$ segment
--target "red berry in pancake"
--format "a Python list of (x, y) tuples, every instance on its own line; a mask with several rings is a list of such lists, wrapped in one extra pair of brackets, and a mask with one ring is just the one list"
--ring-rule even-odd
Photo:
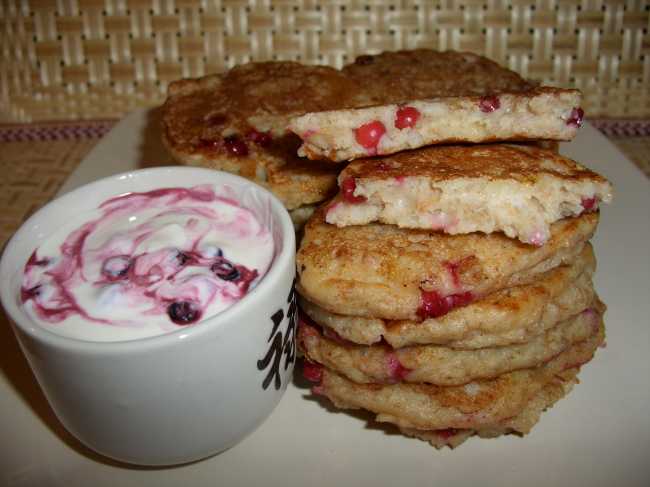
[(445, 428), (447, 429), (443, 429), (435, 430), (435, 433), (439, 436), (444, 439), (447, 439), (455, 435), (459, 432), (459, 430), (454, 428)]
[(593, 197), (589, 198), (582, 198), (581, 203), (585, 211), (594, 211), (597, 207), (597, 199), (596, 197)]
[(353, 195), (356, 188), (356, 183), (353, 177), (349, 177), (342, 181), (341, 188), (342, 196), (345, 201), (349, 203), (361, 203), (366, 201), (366, 197), (361, 195)]
[(568, 119), (567, 118), (566, 124), (572, 126), (581, 127), (583, 120), (584, 116), (584, 112), (582, 108), (578, 107), (577, 108), (573, 108)]
[(224, 142), (226, 150), (232, 155), (242, 157), (248, 155), (248, 147), (244, 141), (235, 136), (225, 137)]
[(500, 99), (496, 96), (485, 96), (480, 99), (479, 103), (479, 107), (482, 112), (486, 113), (490, 113), (495, 111), (500, 108)]
[(411, 128), (415, 126), (417, 122), (420, 117), (420, 112), (416, 108), (409, 106), (399, 107), (396, 112), (395, 123), (394, 121), (395, 127), (401, 130), (407, 128)]
[(322, 366), (316, 363), (305, 360), (303, 364), (303, 376), (309, 381), (315, 383), (321, 383), (323, 373)]
[(387, 359), (387, 364), (388, 372), (391, 378), (394, 382), (398, 382), (402, 381), (407, 377), (411, 370), (403, 366), (394, 352), (389, 352)]
[(473, 296), (471, 292), (465, 292), (448, 295), (443, 297), (436, 291), (429, 291), (421, 290), (421, 303), (417, 313), (422, 319), (439, 317), (446, 314), (453, 309), (457, 307), (467, 305), (473, 300)]
[(380, 140), (386, 132), (386, 128), (382, 122), (376, 120), (361, 126), (355, 130), (355, 137), (357, 142), (363, 147), (370, 150), (376, 150)]

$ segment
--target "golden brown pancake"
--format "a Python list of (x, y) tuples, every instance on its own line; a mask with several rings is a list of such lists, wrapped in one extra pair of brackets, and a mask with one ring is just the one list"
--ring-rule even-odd
[(305, 226), (304, 235), (297, 256), (298, 290), (306, 299), (327, 310), (336, 314), (395, 320), (417, 320), (440, 316), (498, 290), (535, 281), (540, 274), (574, 258), (579, 255), (585, 242), (593, 235), (598, 221), (598, 213), (586, 213), (579, 217), (565, 219), (551, 225), (551, 237), (542, 247), (534, 247), (506, 237), (500, 233), (482, 234), (445, 235), (433, 231), (402, 229), (392, 225), (375, 224), (339, 228), (324, 222), (325, 208), (321, 207)]
[(312, 390), (329, 398), (338, 408), (351, 409), (361, 408), (376, 413), (378, 421), (389, 422), (403, 428), (412, 428), (420, 430), (433, 430), (450, 428), (465, 429), (485, 429), (499, 426), (503, 422), (520, 414), (526, 406), (557, 374), (578, 367), (592, 359), (595, 352), (604, 339), (604, 327), (601, 323), (597, 331), (588, 339), (574, 345), (540, 367), (510, 372), (489, 380), (479, 380), (460, 386), (445, 387), (425, 384), (357, 384), (326, 368), (320, 371), (320, 382)]
[(328, 207), (326, 221), (338, 226), (359, 225), (375, 222), (394, 224), (404, 228), (432, 229), (451, 234), (478, 232), (490, 233), (500, 231), (511, 237), (535, 245), (543, 245), (550, 235), (549, 224), (561, 219), (596, 210), (601, 202), (610, 202), (612, 198), (612, 186), (606, 179), (572, 160), (556, 153), (531, 146), (491, 144), (487, 145), (432, 146), (412, 151), (407, 151), (382, 158), (367, 158), (354, 161), (347, 166), (338, 177), (340, 193)]
[(357, 383), (394, 383), (398, 382), (425, 383), (446, 386), (462, 385), (478, 379), (490, 379), (515, 370), (538, 367), (569, 348), (591, 336), (600, 325), (604, 305), (596, 301), (590, 308), (562, 322), (557, 323), (544, 333), (523, 344), (470, 350), (461, 350), (435, 345), (421, 345), (394, 349), (386, 344), (364, 346), (345, 341), (327, 329), (322, 329), (315, 324), (302, 321), (298, 332), (298, 343), (306, 358), (342, 375)]
[(476, 435), (482, 438), (492, 438), (511, 433), (523, 435), (529, 433), (539, 420), (542, 413), (553, 405), (572, 390), (573, 386), (578, 382), (577, 375), (580, 369), (576, 367), (567, 370), (555, 375), (528, 403), (518, 415), (500, 422), (496, 425), (477, 429), (462, 429), (450, 428), (434, 430), (421, 430), (404, 427), (399, 429), (403, 434), (427, 441), (436, 448), (447, 446), (454, 448), (462, 443), (471, 436)]
[(591, 245), (587, 242), (582, 253), (567, 265), (561, 265), (540, 275), (530, 284), (500, 290), (470, 304), (454, 309), (440, 317), (426, 319), (422, 322), (405, 320), (393, 321), (365, 317), (347, 316), (329, 312), (301, 297), (300, 306), (304, 313), (319, 325), (334, 332), (345, 340), (362, 345), (377, 344), (383, 340), (392, 347), (398, 348), (416, 345), (437, 344), (452, 348), (467, 350), (525, 343), (545, 332), (558, 322), (568, 319), (588, 307), (596, 297), (591, 278), (595, 269), (596, 263)]
[(321, 66), (306, 66), (292, 62), (268, 62), (240, 65), (223, 74), (217, 74), (195, 79), (185, 79), (171, 83), (163, 110), (163, 141), (178, 162), (229, 171), (263, 184), (276, 194), (290, 210), (324, 200), (335, 191), (335, 178), (339, 169), (326, 164), (305, 163), (296, 154), (300, 141), (295, 135), (286, 132), (289, 117), (315, 110), (323, 110), (340, 106), (352, 106), (367, 103), (369, 99), (359, 86), (335, 69)]
[(516, 73), (484, 57), (472, 53), (451, 51), (438, 51), (427, 49), (415, 49), (383, 53), (376, 55), (365, 55), (357, 57), (354, 62), (344, 67), (342, 71), (345, 75), (364, 86), (376, 99), (381, 99), (385, 104), (439, 96), (482, 95), (504, 91), (518, 92), (530, 90), (534, 84), (522, 78)]
[(195, 79), (183, 79), (170, 84), (165, 105), (164, 123), (168, 140), (173, 142), (175, 147), (193, 149), (204, 140), (236, 134), (244, 137), (252, 129), (262, 132), (272, 131), (272, 135), (285, 135), (288, 118), (309, 111), (321, 111), (334, 107), (359, 105), (370, 99), (363, 93), (360, 86), (335, 69), (324, 66), (308, 66), (293, 62), (274, 62), (250, 63), (237, 66), (226, 72)]

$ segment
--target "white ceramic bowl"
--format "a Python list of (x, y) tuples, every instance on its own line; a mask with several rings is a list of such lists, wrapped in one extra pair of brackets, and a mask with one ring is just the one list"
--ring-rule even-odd
[[(295, 359), (295, 301), (293, 290), (295, 271), (295, 237), (292, 222), (282, 204), (269, 192), (245, 179), (230, 174), (198, 168), (168, 167), (136, 171), (111, 177), (86, 185), (55, 200), (36, 213), (21, 227), (8, 244), (0, 262), (1, 301), (13, 324), (15, 333), (37, 379), (57, 417), (70, 432), (91, 449), (116, 460), (143, 465), (170, 465), (201, 459), (231, 447), (261, 424), (278, 403), (290, 379)], [(242, 300), (218, 315), (191, 326), (164, 335), (121, 342), (91, 342), (57, 335), (34, 322), (21, 306), (19, 297), (23, 268), (33, 250), (70, 216), (83, 209), (93, 209), (107, 199), (123, 193), (169, 187), (190, 187), (198, 184), (226, 184), (240, 192), (239, 201), (270, 227), (274, 236), (276, 252), (271, 268), (259, 283)]]

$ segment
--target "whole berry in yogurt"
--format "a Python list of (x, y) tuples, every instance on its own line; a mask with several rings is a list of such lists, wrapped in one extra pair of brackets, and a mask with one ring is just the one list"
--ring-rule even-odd
[(208, 184), (189, 188), (164, 188), (142, 193), (127, 193), (104, 202), (97, 209), (80, 215), (48, 238), (32, 254), (24, 268), (20, 299), (33, 318), (53, 332), (86, 340), (107, 341), (127, 340), (166, 333), (199, 322), (220, 312), (242, 299), (262, 278), (270, 267), (274, 254), (273, 236), (251, 211)]

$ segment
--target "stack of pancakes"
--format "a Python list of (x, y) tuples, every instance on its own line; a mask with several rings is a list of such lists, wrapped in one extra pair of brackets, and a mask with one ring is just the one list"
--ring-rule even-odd
[[(459, 183), (475, 177), (469, 167), (474, 148), (449, 146), (429, 150), (430, 184), (441, 192), (440, 201), (444, 201), (445, 187), (437, 178), (441, 173), (458, 199), (456, 209), (432, 210), (421, 200), (408, 204), (409, 198), (418, 194), (413, 188), (414, 166), (422, 177), (421, 165), (402, 166), (400, 177), (382, 167), (423, 155), (420, 151), (404, 152), (395, 156), (355, 161), (340, 175), (343, 182), (351, 173), (388, 180), (383, 192), (409, 209), (394, 225), (375, 221), (383, 214), (359, 208), (379, 199), (376, 194), (352, 194), (363, 201), (346, 203), (344, 194), (318, 210), (306, 226), (297, 258), (301, 307), (306, 316), (299, 328), (298, 342), (306, 357), (306, 376), (318, 384), (312, 390), (329, 398), (339, 408), (364, 408), (376, 414), (378, 420), (395, 424), (406, 434), (426, 439), (436, 446), (456, 445), (473, 434), (493, 436), (509, 432), (527, 433), (539, 419), (539, 414), (571, 390), (581, 365), (590, 360), (604, 338), (603, 307), (592, 286), (595, 258), (589, 240), (597, 226), (599, 214), (580, 205), (589, 198), (608, 199), (609, 186), (604, 180), (551, 152), (531, 147), (484, 146), (481, 151), (494, 156), (481, 181), (488, 196), (496, 196), (500, 185), (517, 180), (509, 190), (522, 192), (535, 181), (551, 178), (565, 198), (554, 202), (561, 211), (571, 215), (570, 207), (575, 205), (575, 216), (566, 216), (533, 233), (549, 236), (541, 243), (528, 243), (527, 222), (535, 220), (536, 199), (518, 218), (499, 222), (499, 211), (483, 203), (473, 209), (482, 215), (473, 226), (471, 219), (436, 229), (398, 227), (408, 216), (434, 214), (453, 219), (470, 215), (475, 193), (462, 193)], [(454, 174), (441, 170), (437, 156), (452, 151), (457, 157)], [(495, 230), (490, 233), (471, 231), (488, 221)], [(560, 161), (573, 168), (560, 177)], [(522, 170), (524, 165), (541, 167), (536, 174)], [(373, 222), (349, 225), (343, 222), (363, 220), (360, 214)], [(342, 227), (326, 222), (334, 214)], [(506, 149), (512, 159), (499, 159)], [(514, 239), (505, 235), (504, 230), (515, 232)], [(356, 188), (374, 187), (367, 181)], [(458, 227), (469, 233), (452, 234)]]
[(435, 446), (455, 446), (473, 434), (489, 437), (511, 432), (527, 433), (545, 410), (570, 391), (580, 368), (604, 341), (603, 306), (591, 284), (596, 261), (589, 241), (599, 223), (598, 203), (611, 201), (611, 187), (605, 179), (556, 153), (557, 140), (571, 140), (582, 121), (579, 91), (538, 87), (490, 61), (473, 54), (416, 50), (361, 57), (341, 70), (282, 62), (247, 64), (220, 75), (173, 83), (164, 110), (164, 142), (179, 162), (231, 171), (262, 183), (282, 199), (298, 225), (307, 220), (297, 256), (298, 288), (303, 315), (298, 334), (299, 347), (305, 356), (304, 376), (315, 382), (312, 392), (327, 397), (339, 408), (364, 408), (408, 435), (428, 440)]
[[(490, 88), (477, 96), (467, 90), (443, 100), (448, 106), (444, 118), (426, 117), (428, 107), (438, 114), (441, 99), (303, 115), (291, 124), (305, 129), (303, 152), (306, 156), (355, 159), (338, 175), (339, 194), (317, 211), (306, 225), (297, 258), (301, 307), (305, 316), (299, 328), (298, 343), (305, 356), (305, 376), (316, 383), (312, 392), (325, 396), (340, 408), (362, 408), (375, 414), (378, 421), (395, 424), (406, 435), (425, 439), (435, 446), (456, 446), (473, 434), (489, 438), (511, 432), (528, 433), (542, 412), (568, 393), (577, 381), (577, 373), (604, 340), (603, 306), (591, 284), (596, 261), (589, 241), (598, 223), (597, 203), (611, 200), (611, 187), (605, 179), (555, 152), (529, 145), (430, 145), (454, 139), (464, 142), (505, 139), (534, 139), (535, 135), (521, 132), (526, 126), (543, 138), (563, 138), (548, 114), (511, 110), (495, 126), (483, 121), (493, 113), (480, 110), (484, 99), (506, 111), (506, 94)], [(366, 147), (352, 129), (379, 119), (386, 128), (394, 115), (397, 128), (400, 110), (414, 108), (420, 113), (416, 134), (392, 134), (388, 127), (376, 147)], [(516, 93), (517, 103), (534, 106), (542, 88)], [(579, 107), (564, 108), (562, 123), (570, 127)], [(466, 117), (476, 130), (454, 132), (455, 122)], [(473, 103), (477, 116), (467, 115)], [(514, 123), (504, 120), (514, 114)]]
[[(516, 101), (518, 93), (531, 91), (534, 86), (514, 73), (482, 57), (470, 53), (444, 52), (419, 49), (373, 56), (362, 56), (341, 70), (323, 66), (309, 66), (286, 61), (250, 63), (234, 67), (226, 72), (195, 79), (183, 79), (170, 84), (162, 118), (163, 142), (178, 163), (227, 171), (251, 179), (272, 191), (288, 209), (296, 226), (300, 227), (320, 204), (332, 197), (337, 191), (336, 178), (344, 165), (318, 160), (322, 155), (315, 145), (320, 137), (310, 138), (309, 123), (302, 116), (334, 114), (338, 125), (350, 118), (349, 114), (338, 116), (341, 110), (371, 107), (390, 109), (390, 105), (409, 99), (426, 99), (431, 101), (429, 110), (458, 110), (457, 103), (490, 92), (510, 92), (503, 99), (503, 113), (509, 112), (505, 105), (506, 98)], [(548, 114), (554, 113), (549, 107), (564, 107), (576, 96), (574, 90), (552, 90), (537, 96), (537, 103), (526, 107)], [(413, 141), (401, 141), (401, 148), (413, 146)], [(345, 154), (330, 154), (338, 161)], [(474, 141), (482, 140), (480, 134), (474, 134)], [(311, 161), (300, 155), (308, 155), (317, 159)], [(562, 127), (572, 131), (572, 127), (561, 123)], [(484, 132), (483, 139), (492, 137)]]

